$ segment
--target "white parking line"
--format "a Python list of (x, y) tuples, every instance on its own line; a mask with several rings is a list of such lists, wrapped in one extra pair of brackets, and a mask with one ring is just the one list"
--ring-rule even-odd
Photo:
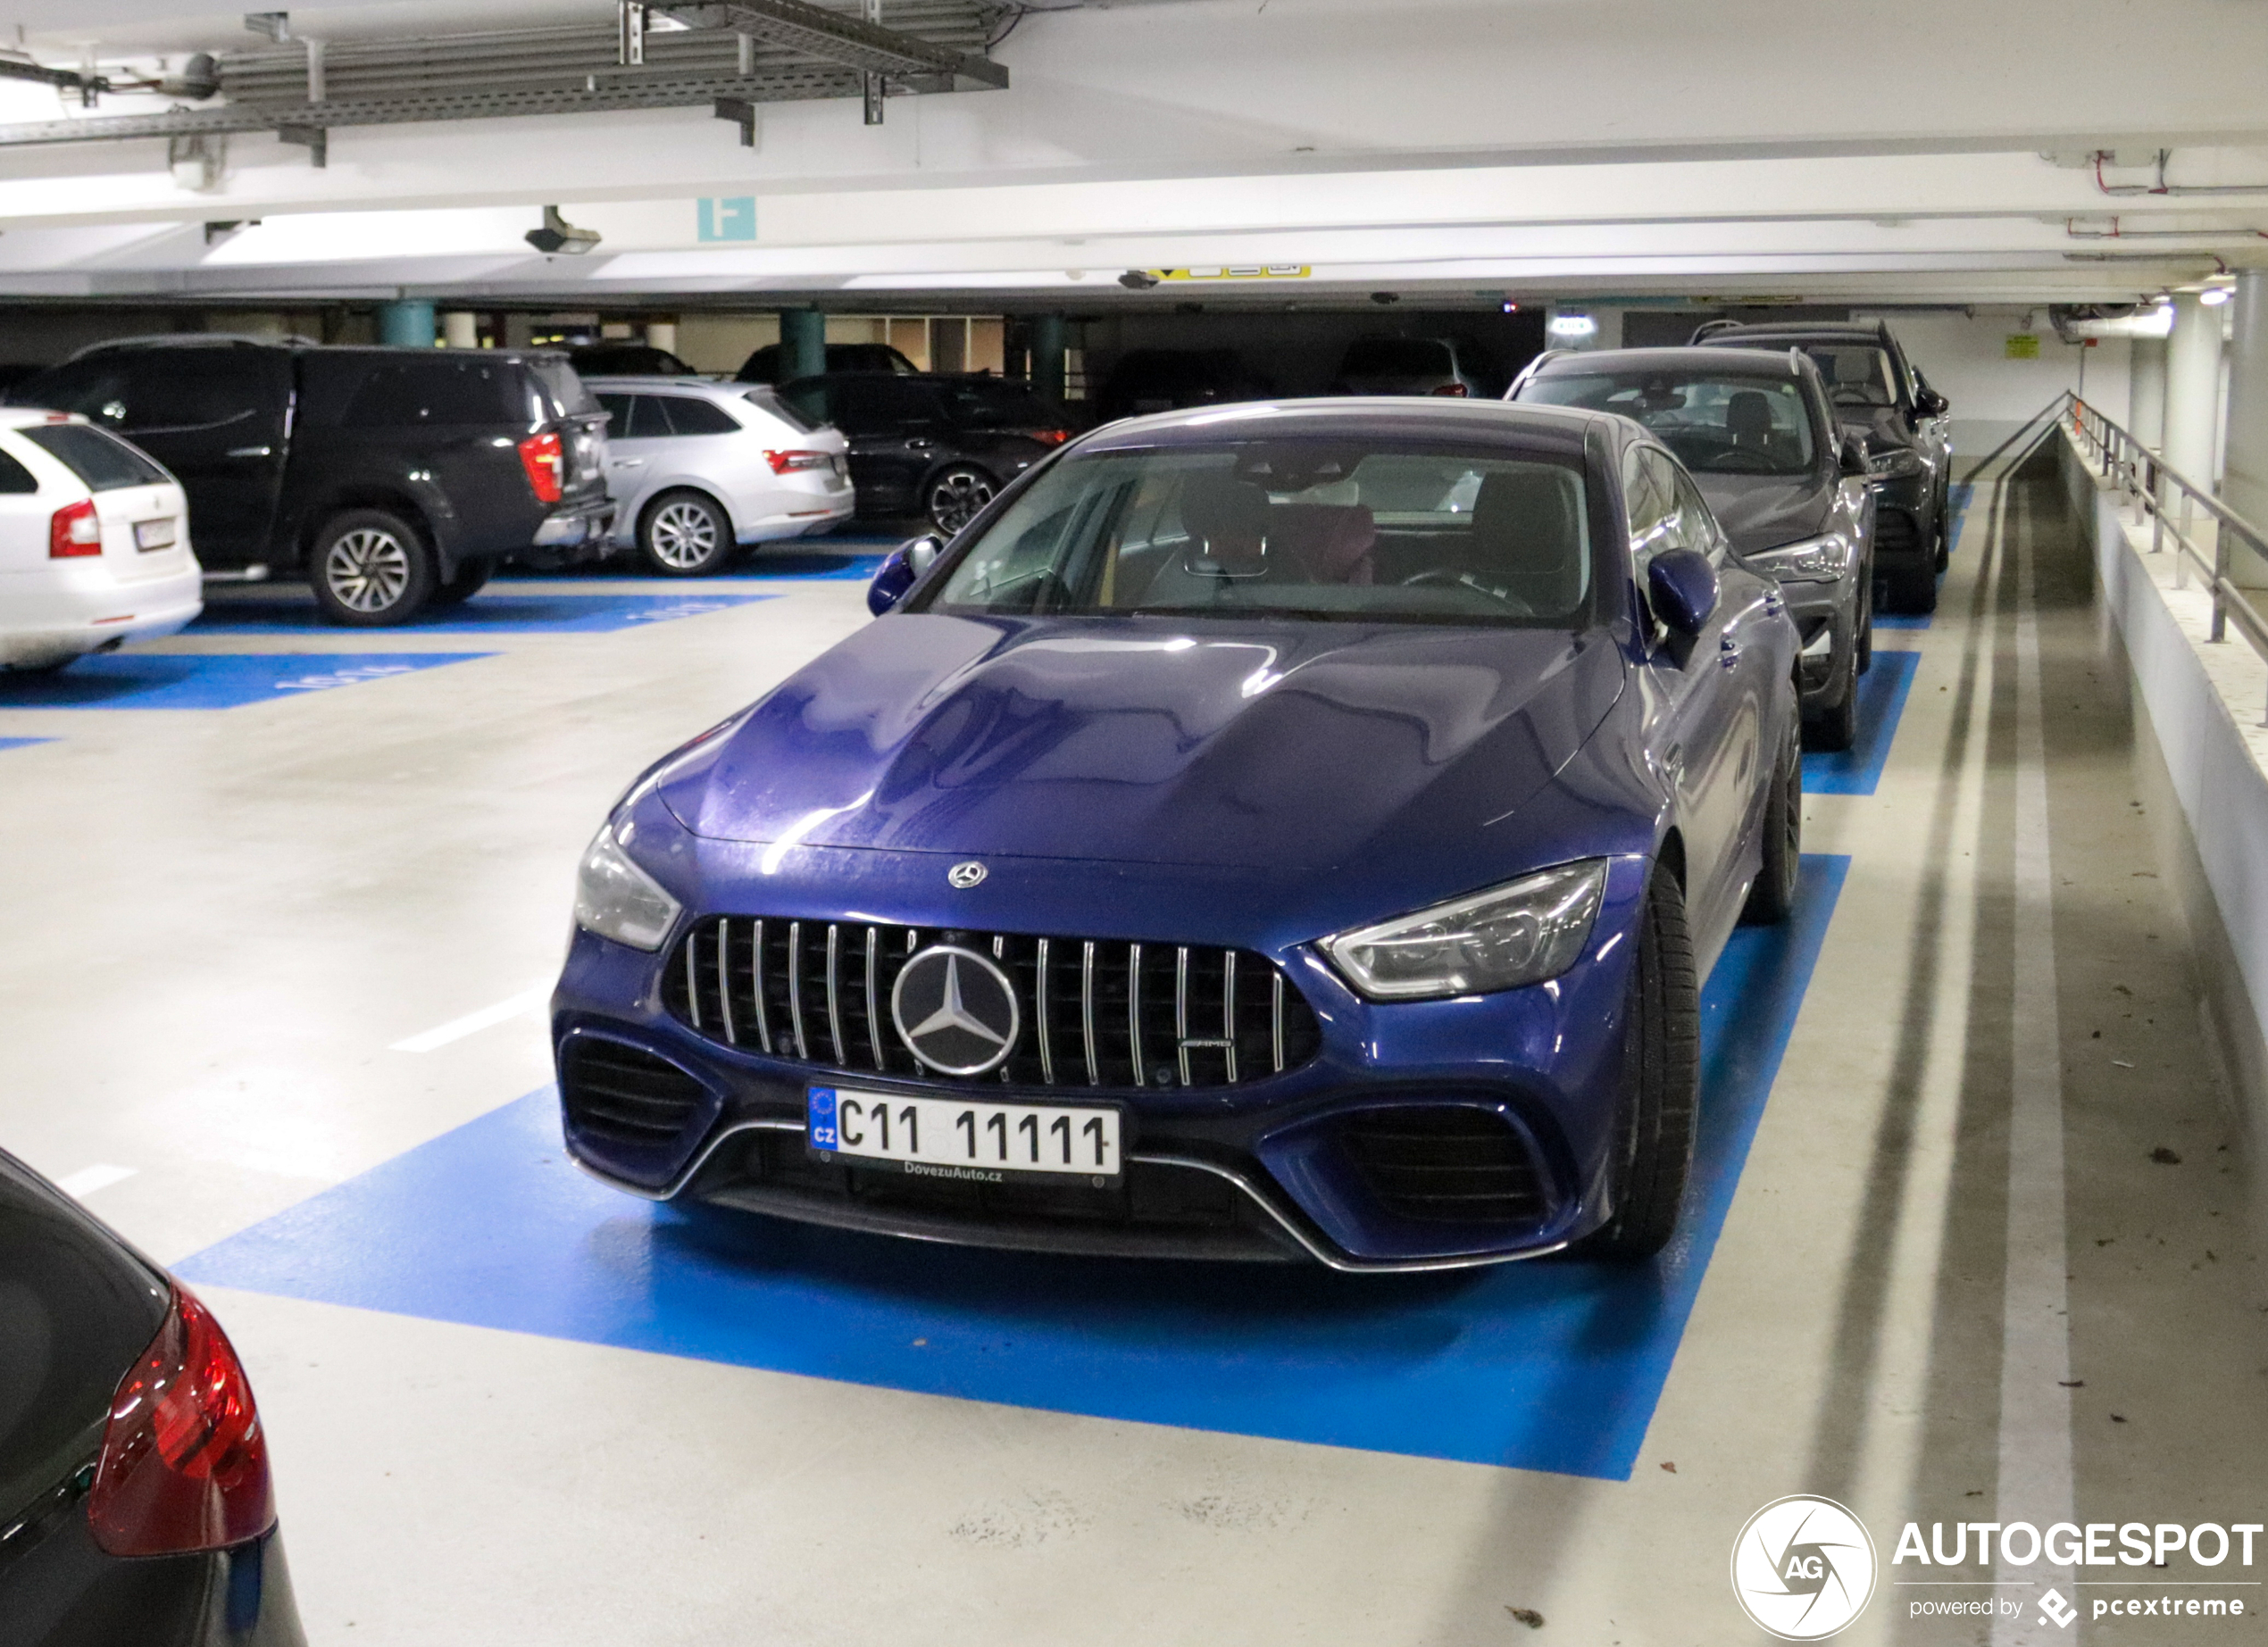
[[(2016, 726), (2014, 826), (2014, 1020), (1997, 1512), (2003, 1524), (2026, 1520), (2040, 1530), (2073, 1518), (2064, 1120), (2040, 658), (2029, 497), (2017, 492)], [(2027, 1607), (2014, 1618), (1996, 1618), (1991, 1639), (1996, 1647), (2013, 1647), (2061, 1637)], [(2005, 1582), (2021, 1576), (2070, 1587), (2071, 1569), (2011, 1568), (2002, 1555), (1997, 1576)]]
[(420, 1053), (430, 1052), (539, 1007), (546, 1001), (554, 986), (548, 979), (532, 986), (496, 1003), (392, 1044), (390, 1051)]
[(136, 1175), (137, 1169), (108, 1164), (94, 1164), (56, 1180), (59, 1186), (74, 1198), (82, 1199)]

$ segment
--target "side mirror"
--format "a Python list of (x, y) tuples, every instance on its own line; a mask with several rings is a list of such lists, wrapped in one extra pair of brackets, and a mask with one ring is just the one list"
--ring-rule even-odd
[(1839, 457), (1839, 471), (1845, 478), (1864, 478), (1869, 475), (1870, 469), (1863, 445), (1855, 437), (1845, 437), (1841, 446)]
[(933, 566), (945, 545), (936, 536), (924, 536), (911, 540), (889, 553), (870, 584), (867, 599), (870, 612), (878, 617), (895, 608), (923, 574)]
[(1648, 562), (1647, 588), (1654, 612), (1672, 631), (1689, 638), (1698, 634), (1712, 615), (1719, 601), (1719, 586), (1715, 570), (1706, 556), (1689, 549), (1676, 548), (1661, 551)]
[(1923, 387), (1915, 397), (1915, 409), (1924, 418), (1934, 418), (1944, 415), (1949, 409), (1949, 403), (1944, 395), (1931, 388)]

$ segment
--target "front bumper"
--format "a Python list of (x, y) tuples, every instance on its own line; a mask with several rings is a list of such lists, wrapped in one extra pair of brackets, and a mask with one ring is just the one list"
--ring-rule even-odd
[(1822, 713), (1839, 705), (1850, 680), (1855, 660), (1856, 627), (1860, 604), (1857, 576), (1854, 573), (1832, 583), (1785, 582), (1778, 586), (1786, 609), (1798, 633), (1797, 680), (1800, 710), (1806, 715)]
[[(1017, 865), (1032, 930), (1064, 930), (1057, 909), (1083, 909), (1087, 927), (1152, 942), (1242, 942), (1278, 965), (1314, 1011), (1321, 1049), (1302, 1065), (1231, 1086), (1120, 1088), (919, 1078), (776, 1058), (696, 1032), (666, 1010), (663, 970), (680, 954), (675, 942), (648, 955), (578, 931), (552, 1009), (569, 1150), (587, 1170), (651, 1199), (710, 1202), (821, 1224), (974, 1244), (1189, 1258), (1293, 1258), (1361, 1271), (1455, 1268), (1550, 1253), (1587, 1233), (1608, 1216), (1602, 1186), (1622, 1080), (1624, 1004), (1647, 863), (1617, 857), (1587, 954), (1566, 976), (1543, 986), (1450, 1001), (1376, 1004), (1355, 996), (1308, 944), (1255, 942), (1246, 934), (1143, 930), (1168, 899), (1165, 871), (1121, 870), (1101, 886), (1094, 865)], [(848, 1166), (805, 1149), (803, 1134), (806, 1087), (842, 1084), (879, 1091), (1119, 1108), (1129, 1169), (1116, 1184), (998, 1187), (936, 1183), (881, 1164)], [(1511, 1221), (1466, 1221), (1383, 1188), (1372, 1143), (1380, 1120), (1448, 1112), (1514, 1141), (1533, 1176), (1532, 1211)], [(685, 1094), (667, 1135), (631, 1142), (595, 1124), (571, 1077), (580, 1041), (662, 1061)], [(888, 909), (889, 864), (867, 865), (856, 908)], [(938, 932), (934, 911), (907, 903), (891, 913)], [(871, 854), (920, 859), (920, 885), (943, 882), (929, 854)], [(992, 930), (1010, 924), (973, 908), (968, 918)], [(818, 909), (775, 909), (781, 917), (826, 919)]]

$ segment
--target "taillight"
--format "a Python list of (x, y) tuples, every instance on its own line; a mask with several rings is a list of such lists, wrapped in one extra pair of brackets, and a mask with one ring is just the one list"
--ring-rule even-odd
[(775, 474), (786, 474), (793, 471), (815, 470), (832, 467), (832, 454), (823, 452), (802, 450), (766, 450), (764, 456)]
[(1430, 392), (1434, 396), (1467, 397), (1470, 392), (1468, 387), (1461, 382), (1452, 382), (1438, 386)]
[(1034, 431), (1030, 437), (1043, 444), (1051, 445), (1063, 444), (1071, 437), (1071, 432), (1066, 429), (1056, 428)]
[(529, 479), (538, 499), (546, 503), (559, 502), (563, 490), (563, 454), (560, 436), (554, 432), (543, 432), (519, 442), (517, 449)]
[(55, 511), (51, 519), (50, 559), (98, 556), (103, 553), (100, 524), (93, 501), (82, 500)]
[(176, 1285), (167, 1321), (115, 1392), (87, 1510), (100, 1548), (117, 1557), (185, 1553), (233, 1545), (264, 1534), (276, 1520), (264, 1436), (244, 1369), (224, 1333), (195, 1296)]

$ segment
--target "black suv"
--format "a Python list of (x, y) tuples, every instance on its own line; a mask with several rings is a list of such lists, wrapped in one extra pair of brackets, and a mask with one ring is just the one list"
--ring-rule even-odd
[[(880, 372), (904, 376), (916, 374), (919, 370), (906, 355), (888, 344), (829, 344), (824, 346), (824, 371), (829, 374), (856, 372)], [(775, 385), (789, 364), (782, 344), (760, 346), (747, 357), (736, 377), (736, 381)]]
[(1950, 403), (1915, 370), (1887, 323), (1739, 323), (1718, 321), (1699, 328), (1692, 341), (1700, 346), (1801, 350), (1818, 368), (1843, 427), (1862, 440), (1878, 495), (1874, 558), (1886, 606), (1895, 611), (1926, 614), (1937, 605), (1937, 577), (1947, 565), (1949, 549), (1948, 501), (1951, 448), (1946, 418)]
[(1245, 365), (1236, 350), (1146, 348), (1121, 354), (1110, 367), (1095, 402), (1095, 420), (1099, 423), (1173, 410), (1269, 398), (1275, 393), (1273, 384)]
[(987, 377), (848, 372), (803, 378), (785, 386), (779, 392), (813, 422), (832, 424), (849, 440), (849, 467), (861, 513), (886, 516), (926, 515), (936, 528), (948, 537), (967, 524), (1005, 485), (1070, 437), (1068, 416), (1018, 382)]
[(605, 417), (563, 356), (552, 353), (343, 347), (196, 335), (100, 344), (13, 387), (10, 403), (78, 412), (129, 437), (174, 472), (188, 494), (192, 546), (209, 572), (304, 573), (328, 619), (357, 627), (402, 623), (429, 604), (469, 598), (505, 556), (554, 567), (604, 555), (613, 510), (605, 492)]

